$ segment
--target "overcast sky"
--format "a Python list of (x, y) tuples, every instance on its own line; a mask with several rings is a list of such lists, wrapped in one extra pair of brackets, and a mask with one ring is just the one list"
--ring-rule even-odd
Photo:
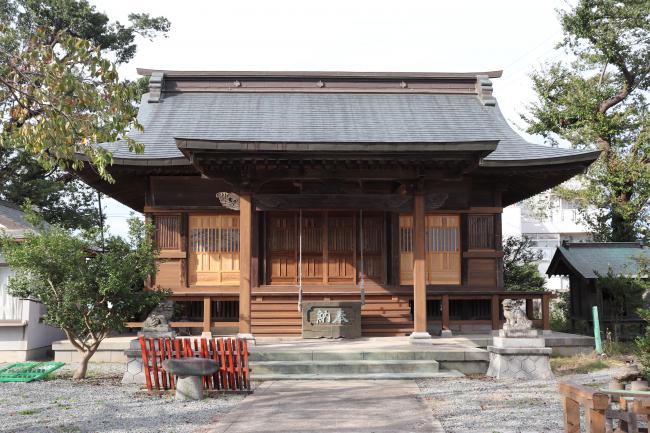
[[(134, 60), (120, 68), (121, 77), (136, 78), (136, 67), (187, 70), (402, 71), (473, 71), (504, 70), (503, 78), (493, 80), (494, 92), (506, 117), (511, 124), (522, 127), (519, 115), (533, 98), (528, 73), (546, 61), (561, 59), (563, 55), (553, 49), (562, 36), (555, 9), (567, 7), (567, 0), (500, 0), (488, 2), (476, 0), (433, 1), (419, 0), (330, 0), (326, 1), (254, 0), (221, 1), (175, 0), (90, 0), (112, 19), (126, 22), (129, 12), (144, 12), (167, 17), (171, 22), (171, 30), (167, 38), (139, 41), (137, 54)], [(130, 209), (110, 200), (107, 205), (108, 222), (114, 232), (124, 234)], [(534, 137), (527, 137), (535, 142), (542, 142)]]

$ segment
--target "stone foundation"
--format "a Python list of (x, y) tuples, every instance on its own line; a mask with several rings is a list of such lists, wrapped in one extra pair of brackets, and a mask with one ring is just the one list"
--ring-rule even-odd
[(545, 340), (541, 337), (534, 337), (531, 333), (523, 337), (507, 337), (503, 336), (493, 337), (493, 345), (487, 347), (490, 359), (487, 375), (499, 379), (524, 379), (531, 380), (548, 379), (554, 377), (550, 367), (550, 356), (553, 349), (545, 347)]

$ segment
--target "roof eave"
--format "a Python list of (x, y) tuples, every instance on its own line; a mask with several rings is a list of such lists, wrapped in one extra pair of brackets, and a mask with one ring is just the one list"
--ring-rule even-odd
[(178, 149), (187, 156), (187, 151), (200, 150), (206, 150), (224, 152), (295, 152), (299, 153), (320, 152), (353, 153), (391, 153), (396, 154), (414, 152), (427, 152), (438, 153), (454, 151), (467, 152), (480, 152), (487, 155), (495, 150), (499, 140), (467, 142), (407, 142), (403, 143), (387, 142), (372, 143), (362, 142), (275, 142), (249, 141), (211, 140), (175, 137)]
[(525, 159), (495, 160), (483, 159), (480, 165), (483, 167), (511, 167), (534, 166), (557, 165), (572, 163), (583, 163), (589, 165), (599, 158), (601, 151), (594, 151), (572, 155), (545, 158)]

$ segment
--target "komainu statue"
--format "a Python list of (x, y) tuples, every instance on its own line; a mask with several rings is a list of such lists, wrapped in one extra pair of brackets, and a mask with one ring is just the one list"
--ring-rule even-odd
[(152, 310), (143, 323), (143, 327), (142, 328), (143, 332), (169, 332), (171, 329), (171, 321), (174, 311), (174, 301), (170, 300), (167, 300), (162, 302)]
[(502, 329), (507, 333), (512, 332), (516, 333), (520, 331), (524, 333), (532, 329), (532, 322), (526, 316), (524, 305), (525, 305), (525, 300), (517, 299), (506, 299), (502, 302), (504, 314), (506, 321)]

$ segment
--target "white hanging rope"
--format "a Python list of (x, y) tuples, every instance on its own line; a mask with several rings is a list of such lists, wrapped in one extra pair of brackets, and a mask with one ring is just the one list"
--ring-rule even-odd
[(361, 305), (365, 305), (365, 282), (364, 259), (364, 236), (363, 215), (363, 211), (361, 208), (360, 213), (360, 297)]
[(303, 295), (302, 274), (302, 208), (299, 211), (299, 247), (298, 270), (298, 311), (302, 311), (302, 299)]

